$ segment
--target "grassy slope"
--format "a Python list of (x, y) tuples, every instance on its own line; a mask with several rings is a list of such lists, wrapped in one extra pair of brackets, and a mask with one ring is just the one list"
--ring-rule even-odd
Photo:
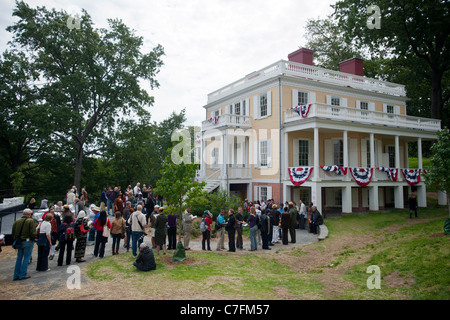
[[(219, 253), (187, 252), (188, 259), (183, 263), (173, 264), (170, 255), (157, 255), (157, 270), (147, 273), (138, 272), (132, 265), (131, 253), (105, 258), (94, 263), (88, 268), (87, 275), (95, 282), (114, 282), (120, 276), (122, 289), (131, 295), (142, 298), (171, 299), (375, 299), (450, 299), (450, 244), (448, 236), (432, 236), (438, 233), (443, 233), (444, 220), (448, 214), (446, 208), (424, 209), (419, 211), (419, 219), (410, 219), (407, 210), (346, 216), (341, 218), (325, 219), (331, 235), (324, 241), (292, 250), (273, 250), (272, 254), (230, 253)], [(369, 290), (366, 285), (369, 275), (366, 271), (369, 265), (378, 265), (381, 270), (381, 290)]]

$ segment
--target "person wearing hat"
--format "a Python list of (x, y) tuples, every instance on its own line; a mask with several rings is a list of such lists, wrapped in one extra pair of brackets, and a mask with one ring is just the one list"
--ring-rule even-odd
[(88, 223), (89, 219), (85, 211), (81, 210), (78, 214), (77, 219), (75, 223), (74, 231), (76, 239), (75, 252), (74, 256), (76, 260), (79, 264), (80, 262), (85, 262), (84, 258), (85, 254), (87, 235), (89, 231)]
[(23, 216), (19, 219), (14, 222), (12, 229), (12, 234), (17, 251), (17, 255), (15, 267), (14, 272), (14, 276), (13, 280), (22, 280), (30, 278), (30, 277), (27, 273), (28, 266), (30, 261), (37, 232), (36, 231), (36, 226), (35, 222), (32, 218), (33, 211), (27, 208), (23, 212)]
[(211, 229), (211, 225), (213, 221), (212, 219), (213, 215), (208, 211), (210, 210), (205, 210), (203, 215), (203, 219), (201, 223), (204, 223), (206, 230), (202, 232), (202, 250), (206, 250), (205, 248), (205, 244), (206, 242), (208, 252), (209, 251), (211, 251), (210, 242)]

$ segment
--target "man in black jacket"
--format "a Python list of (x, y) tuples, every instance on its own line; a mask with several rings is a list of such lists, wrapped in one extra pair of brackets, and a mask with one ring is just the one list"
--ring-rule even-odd
[(156, 265), (154, 256), (152, 251), (147, 244), (143, 244), (140, 249), (140, 252), (136, 260), (133, 264), (135, 267), (141, 271), (149, 271), (154, 270), (156, 269)]
[(235, 246), (235, 226), (236, 220), (234, 214), (234, 210), (232, 209), (230, 209), (228, 213), (229, 217), (227, 224), (225, 228), (226, 229), (228, 233), (229, 243), (228, 242), (229, 248), (228, 252), (234, 252), (236, 251)]

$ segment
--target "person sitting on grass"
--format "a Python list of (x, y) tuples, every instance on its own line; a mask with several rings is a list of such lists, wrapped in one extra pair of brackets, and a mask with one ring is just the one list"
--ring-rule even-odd
[(140, 248), (140, 252), (136, 260), (133, 264), (138, 270), (143, 271), (148, 271), (155, 270), (156, 268), (156, 264), (153, 252), (149, 247), (147, 244), (143, 244)]

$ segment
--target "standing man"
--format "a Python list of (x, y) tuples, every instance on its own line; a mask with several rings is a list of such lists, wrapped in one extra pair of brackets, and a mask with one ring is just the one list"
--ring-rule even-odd
[(217, 246), (216, 250), (218, 251), (223, 250), (225, 249), (224, 244), (224, 231), (225, 231), (224, 227), (226, 224), (224, 217), (223, 218), (224, 209), (221, 209), (216, 221), (216, 223), (218, 226), (217, 228), (216, 226), (218, 240), (217, 242)]
[(234, 210), (232, 209), (230, 209), (228, 213), (229, 217), (228, 221), (225, 227), (228, 233), (229, 243), (228, 241), (229, 250), (227, 251), (231, 252), (235, 252), (236, 251), (235, 242), (235, 228), (236, 220), (234, 214)]
[(296, 232), (295, 228), (297, 224), (297, 216), (298, 212), (292, 201), (290, 203), (289, 201), (289, 206), (290, 224), (289, 231), (291, 239), (291, 243), (295, 243), (296, 241)]
[(30, 278), (30, 277), (27, 273), (28, 266), (30, 261), (36, 236), (36, 224), (32, 218), (33, 211), (27, 208), (23, 212), (23, 216), (19, 219), (14, 222), (12, 229), (12, 235), (14, 240), (20, 242), (16, 247), (17, 251), (17, 255), (15, 267), (13, 280), (22, 280)]
[(237, 235), (236, 242), (236, 248), (240, 250), (244, 250), (243, 245), (242, 233), (243, 229), (242, 224), (244, 223), (243, 208), (241, 207), (238, 208), (238, 212), (235, 216), (236, 221), (235, 226), (236, 231)]
[(132, 225), (131, 226), (132, 236), (132, 250), (133, 258), (136, 258), (138, 246), (140, 249), (141, 242), (138, 243), (138, 240), (145, 234), (146, 218), (144, 214), (142, 212), (142, 207), (143, 206), (139, 205), (137, 207), (137, 211), (132, 214), (128, 220), (128, 224)]
[(192, 221), (197, 217), (193, 217), (190, 213), (191, 207), (190, 207), (185, 210), (185, 212), (183, 216), (183, 221), (184, 241), (184, 246), (185, 250), (190, 250), (189, 245), (190, 240), (192, 232)]
[(130, 244), (132, 231), (131, 230), (131, 226), (128, 222), (128, 220), (132, 212), (130, 212), (131, 206), (131, 202), (127, 200), (125, 208), (124, 207), (122, 217), (126, 222), (126, 238), (124, 242), (124, 248), (126, 248), (128, 253), (130, 248)]

